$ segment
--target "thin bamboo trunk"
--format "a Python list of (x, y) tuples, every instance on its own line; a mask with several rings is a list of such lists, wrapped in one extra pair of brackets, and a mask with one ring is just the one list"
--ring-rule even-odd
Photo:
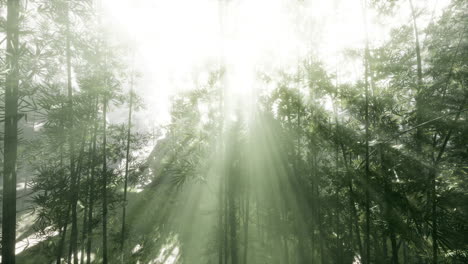
[(7, 5), (6, 38), (7, 45), (6, 52), (6, 66), (8, 70), (6, 75), (5, 86), (5, 106), (4, 139), (3, 181), (3, 199), (2, 240), (2, 257), (3, 263), (15, 263), (16, 218), (16, 172), (17, 160), (18, 138), (18, 123), (19, 119), (18, 112), (19, 69), (19, 0), (8, 0)]
[(103, 201), (102, 216), (102, 229), (103, 227), (102, 234), (102, 250), (103, 264), (108, 264), (107, 243), (107, 216), (108, 212), (107, 195), (107, 150), (106, 146), (107, 140), (106, 130), (107, 106), (108, 102), (107, 101), (107, 96), (104, 96), (103, 101), (103, 141), (102, 145), (103, 149), (102, 179), (102, 197)]
[(370, 256), (371, 252), (370, 245), (370, 184), (370, 177), (369, 144), (369, 87), (370, 67), (369, 63), (370, 55), (368, 39), (367, 18), (367, 10), (366, 1), (364, 1), (363, 9), (363, 13), (365, 36), (365, 54), (364, 58), (365, 74), (365, 135), (365, 217), (366, 221), (365, 228), (365, 240), (366, 254), (364, 260), (366, 264), (370, 264)]
[[(423, 85), (422, 74), (422, 64), (420, 47), (418, 27), (417, 26), (416, 13), (413, 4), (412, 0), (409, 0), (412, 18), (414, 35), (415, 39), (415, 48), (417, 67), (417, 91), (415, 100), (416, 104), (415, 109), (416, 107), (416, 123), (419, 124), (423, 122), (421, 115), (421, 97)], [(423, 131), (421, 126), (416, 129), (416, 149), (417, 153), (421, 154), (422, 148), (421, 142), (422, 138)]]
[(89, 189), (89, 203), (88, 214), (87, 243), (86, 249), (87, 255), (87, 264), (91, 264), (91, 257), (92, 235), (93, 212), (94, 198), (94, 186), (95, 176), (96, 156), (97, 158), (96, 151), (96, 147), (98, 122), (96, 121), (97, 115), (99, 102), (99, 98), (96, 98), (95, 114), (94, 118), (95, 118), (93, 126), (94, 126), (93, 131), (92, 147), (91, 156), (91, 169)]
[(129, 102), (128, 125), (127, 131), (126, 154), (125, 173), (124, 184), (123, 207), (122, 216), (121, 239), (121, 260), (124, 264), (124, 253), (125, 237), (126, 211), (127, 195), (128, 177), (129, 165), (130, 151), (131, 131), (132, 119), (133, 97), (133, 72), (131, 78), (130, 98)]
[(69, 4), (67, 1), (65, 10), (66, 24), (66, 65), (67, 73), (68, 107), (68, 111), (69, 131), (68, 138), (70, 150), (70, 166), (71, 184), (70, 188), (71, 198), (71, 207), (72, 221), (70, 243), (70, 250), (73, 255), (73, 263), (78, 264), (77, 247), (78, 234), (77, 215), (77, 208), (78, 192), (76, 187), (77, 183), (77, 180), (75, 164), (75, 146), (74, 137), (71, 133), (74, 131), (73, 126), (74, 126), (73, 119), (73, 91), (72, 87), (71, 64), (71, 48), (70, 27), (69, 8)]
[(319, 247), (320, 253), (321, 264), (327, 263), (325, 259), (324, 249), (325, 247), (324, 243), (326, 243), (323, 230), (322, 223), (322, 209), (320, 204), (319, 185), (319, 180), (317, 170), (317, 158), (315, 154), (314, 157), (314, 174), (315, 180), (314, 189), (315, 196), (318, 202), (316, 204), (318, 226), (320, 239)]
[[(62, 221), (65, 223), (59, 223), (59, 235), (61, 239), (60, 240), (57, 247), (56, 252), (56, 264), (60, 264), (64, 245), (65, 241), (66, 232), (66, 228), (67, 227), (63, 226), (68, 224), (68, 219), (69, 215), (68, 214), (72, 205), (69, 202), (68, 207), (66, 213), (67, 214), (66, 218), (67, 219)], [(60, 152), (60, 168), (63, 168), (63, 163), (64, 158), (63, 151), (63, 142), (66, 140), (62, 140), (64, 141), (61, 141), (59, 152)], [(61, 119), (60, 124), (60, 128), (63, 136), (65, 133), (64, 123)], [(61, 109), (63, 112), (64, 107), (63, 102), (61, 105)], [(61, 175), (65, 178), (66, 178), (66, 175)], [(47, 191), (49, 190), (45, 190), (47, 197)]]
[(220, 183), (219, 188), (219, 205), (218, 216), (219, 236), (219, 240), (218, 247), (219, 245), (218, 252), (218, 264), (223, 264), (224, 262), (224, 257), (225, 253), (223, 240), (224, 234), (223, 213), (224, 215), (223, 207), (224, 209), (224, 197), (223, 176), (220, 176), (219, 183)]
[[(84, 151), (86, 143), (85, 138), (86, 140), (87, 134), (87, 129), (86, 127), (82, 137), (80, 150), (78, 160), (76, 166), (75, 176), (77, 181), (74, 192), (76, 196), (80, 191), (80, 184), (81, 172), (84, 155)], [(73, 240), (74, 236), (71, 236), (70, 241), (70, 245), (68, 258), (68, 262), (71, 263), (72, 259), (71, 258), (73, 255), (73, 260), (74, 264), (78, 264), (78, 230), (76, 227), (76, 240)], [(75, 203), (75, 212), (77, 215), (76, 208), (77, 200)], [(78, 197), (74, 197), (75, 200)], [(73, 208), (72, 211), (73, 213)]]
[[(355, 208), (354, 193), (351, 171), (349, 170), (349, 166), (346, 158), (346, 154), (345, 149), (343, 144), (341, 144), (342, 153), (346, 170), (348, 175), (348, 185), (349, 199), (352, 217), (353, 223), (355, 227), (356, 231), (356, 238), (359, 252), (361, 259), (363, 255), (363, 249), (360, 232), (356, 207)], [(350, 156), (349, 161), (350, 164), (351, 162), (351, 155), (348, 156)]]
[[(83, 219), (82, 234), (80, 247), (81, 247), (80, 263), (83, 264), (85, 263), (85, 258), (86, 244), (88, 225), (88, 221), (89, 199), (89, 189), (91, 185), (90, 179), (91, 177), (90, 173), (92, 168), (88, 167), (87, 171), (87, 175), (86, 182), (88, 186), (86, 192), (84, 204)], [(88, 152), (88, 164), (92, 164), (92, 158), (93, 134), (91, 134), (91, 139), (89, 143)], [(94, 123), (94, 115), (89, 119), (93, 121)], [(91, 129), (91, 133), (95, 132)]]

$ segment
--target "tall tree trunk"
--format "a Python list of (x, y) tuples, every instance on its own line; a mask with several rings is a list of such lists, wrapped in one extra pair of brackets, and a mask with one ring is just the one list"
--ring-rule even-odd
[[(335, 220), (337, 229), (336, 230), (336, 245), (338, 254), (337, 258), (339, 264), (343, 262), (343, 253), (342, 232), (340, 220), (340, 198), (339, 196), (340, 190), (339, 186), (335, 191), (336, 207), (337, 209), (335, 215)], [(339, 152), (340, 144), (339, 140), (340, 134), (338, 114), (338, 108), (337, 103), (333, 103), (333, 111), (335, 122), (335, 132), (336, 136), (335, 141), (335, 177), (338, 178), (339, 176)], [(335, 98), (338, 98), (339, 92), (338, 81), (338, 72), (336, 69), (336, 78), (335, 87), (336, 91)], [(346, 162), (346, 160), (343, 161)]]
[(97, 118), (98, 112), (99, 98), (96, 98), (96, 103), (95, 110), (93, 134), (91, 156), (91, 170), (89, 188), (89, 192), (88, 196), (89, 198), (88, 211), (87, 242), (86, 248), (87, 256), (87, 264), (91, 264), (91, 252), (92, 240), (93, 216), (94, 194), (95, 168), (97, 155), (96, 151), (97, 131), (98, 125)]
[[(60, 156), (60, 160), (59, 164), (60, 168), (64, 168), (64, 144), (66, 141), (66, 137), (64, 120), (60, 118), (60, 131), (62, 136), (60, 138), (60, 145), (59, 150)], [(60, 264), (65, 238), (62, 239), (64, 240), (60, 239), (59, 245), (57, 246), (56, 253), (56, 264)], [(59, 234), (62, 238), (62, 232), (63, 234), (62, 227), (62, 223), (59, 223)], [(61, 107), (61, 111), (64, 112), (65, 107), (63, 101), (62, 101), (60, 105)], [(61, 176), (62, 176), (64, 180), (66, 180), (66, 176), (63, 172)], [(68, 218), (69, 216), (67, 214), (67, 220), (63, 222), (68, 225)], [(68, 203), (69, 208), (68, 206), (67, 212), (69, 212), (71, 203)], [(59, 90), (58, 96), (61, 96), (61, 92)], [(48, 191), (47, 189), (46, 192)]]
[(218, 215), (219, 236), (219, 240), (218, 247), (219, 245), (218, 252), (218, 264), (223, 264), (224, 262), (224, 258), (225, 250), (223, 241), (224, 235), (224, 224), (223, 219), (224, 209), (223, 211), (224, 205), (224, 187), (223, 182), (224, 184), (222, 173), (220, 173), (220, 177), (219, 184), (220, 182), (219, 191), (219, 210)]
[(369, 88), (368, 77), (369, 71), (367, 62), (366, 58), (365, 83), (366, 88), (365, 95), (365, 106), (366, 104), (365, 111), (365, 213), (366, 223), (365, 236), (366, 258), (365, 263), (370, 264), (370, 190), (369, 192), (370, 184), (370, 172), (369, 165), (370, 167), (369, 154), (369, 95)]
[(103, 102), (103, 141), (102, 145), (103, 149), (103, 155), (102, 178), (102, 197), (103, 201), (102, 216), (102, 226), (103, 230), (102, 239), (102, 243), (103, 249), (102, 247), (103, 264), (108, 264), (107, 245), (107, 216), (108, 212), (107, 197), (107, 157), (106, 140), (107, 142), (106, 133), (106, 126), (107, 104), (108, 104), (106, 95), (104, 95)]
[[(334, 198), (336, 198), (335, 204), (336, 208), (334, 216), (335, 219), (334, 219), (336, 226), (336, 239), (337, 259), (337, 263), (343, 263), (343, 255), (342, 236), (341, 238), (342, 230), (342, 226), (340, 222), (339, 205), (339, 199), (338, 195)], [(339, 190), (339, 188), (337, 191), (338, 194)]]
[(437, 212), (437, 183), (436, 185), (437, 173), (436, 168), (432, 168), (429, 174), (430, 174), (431, 182), (431, 200), (432, 206), (431, 211), (432, 219), (432, 233), (431, 231), (432, 239), (432, 262), (433, 264), (437, 264), (438, 262), (438, 237), (437, 231), (438, 233)]
[[(393, 209), (391, 203), (393, 202), (389, 199), (393, 191), (391, 184), (391, 179), (387, 172), (388, 170), (386, 163), (385, 154), (384, 156), (385, 150), (382, 144), (380, 144), (379, 147), (381, 167), (381, 171), (382, 179), (384, 183), (384, 190), (382, 202), (383, 210), (383, 216), (387, 222), (389, 235), (391, 243), (392, 256), (391, 261), (392, 264), (398, 264), (398, 249), (396, 241), (396, 236), (394, 226), (394, 220)], [(386, 260), (387, 258), (387, 236), (383, 236), (385, 237), (384, 244), (384, 254)]]
[[(347, 180), (349, 196), (349, 200), (350, 204), (352, 219), (354, 227), (355, 225), (357, 243), (360, 256), (362, 259), (363, 253), (363, 248), (362, 244), (360, 231), (358, 219), (357, 212), (354, 199), (354, 192), (352, 175), (350, 170), (349, 167), (346, 156), (345, 148), (343, 144), (341, 144), (341, 146), (344, 162), (347, 175), (348, 175)], [(350, 156), (349, 161), (350, 164), (351, 162), (351, 155), (348, 156)]]
[[(77, 214), (76, 210), (77, 199), (77, 195), (80, 191), (80, 182), (82, 166), (84, 155), (84, 151), (86, 143), (85, 138), (86, 140), (87, 134), (87, 129), (85, 126), (85, 130), (83, 133), (81, 141), (81, 145), (79, 153), (78, 161), (76, 163), (75, 178), (76, 176), (76, 184), (75, 188), (73, 192), (75, 196), (75, 197), (72, 198), (76, 200), (73, 201), (72, 206), (75, 204), (75, 213)], [(78, 245), (78, 230), (76, 226), (75, 235), (77, 237), (73, 237), (73, 232), (71, 233), (69, 253), (68, 260), (69, 263), (71, 263), (71, 258), (73, 254), (73, 262), (74, 264), (78, 264), (78, 249), (77, 251)], [(77, 222), (77, 219), (75, 219), (75, 222)], [(75, 215), (76, 218), (78, 216), (76, 215)], [(77, 223), (74, 224), (77, 225)]]
[(325, 255), (324, 248), (326, 248), (325, 241), (324, 233), (322, 225), (322, 210), (320, 202), (319, 184), (320, 182), (319, 175), (317, 169), (318, 168), (317, 155), (314, 154), (313, 158), (314, 182), (313, 191), (315, 195), (314, 195), (318, 202), (316, 202), (316, 210), (318, 226), (319, 236), (320, 237), (319, 248), (320, 254), (321, 264), (327, 263), (325, 259)]
[(415, 39), (415, 48), (417, 63), (417, 76), (418, 92), (420, 92), (422, 88), (423, 83), (422, 82), (422, 65), (420, 47), (419, 36), (416, 18), (416, 14), (412, 1), (413, 0), (409, 0), (411, 11), (412, 19), (413, 23), (413, 27)]
[[(415, 39), (415, 48), (417, 67), (417, 90), (415, 100), (416, 104), (415, 109), (416, 107), (416, 123), (419, 124), (423, 122), (421, 114), (422, 111), (421, 106), (422, 101), (421, 95), (423, 86), (422, 73), (422, 64), (420, 48), (419, 35), (417, 24), (416, 15), (412, 0), (409, 0), (412, 18), (414, 35)], [(417, 127), (416, 132), (416, 150), (419, 155), (422, 150), (421, 142), (422, 140), (422, 127)]]
[(131, 130), (132, 119), (133, 97), (133, 74), (132, 72), (131, 79), (130, 100), (129, 104), (128, 123), (127, 133), (126, 152), (125, 174), (124, 183), (123, 207), (122, 216), (121, 239), (121, 260), (124, 264), (124, 254), (125, 234), (126, 214), (127, 192), (128, 178), (129, 164), (130, 152)]
[[(90, 202), (89, 198), (89, 194), (91, 183), (90, 178), (91, 180), (91, 174), (90, 176), (91, 169), (88, 165), (87, 171), (87, 175), (86, 180), (87, 186), (84, 204), (82, 229), (80, 249), (81, 249), (80, 256), (80, 263), (83, 264), (85, 263), (86, 239), (87, 237), (88, 223), (88, 218), (89, 202)], [(94, 130), (92, 128), (91, 133), (91, 139), (89, 143), (88, 150), (88, 164), (92, 164), (92, 150), (94, 134), (93, 135)], [(95, 115), (92, 115), (90, 119), (91, 122), (94, 122)]]
[[(412, 17), (414, 37), (415, 41), (414, 42), (416, 59), (417, 71), (417, 86), (415, 98), (416, 125), (422, 124), (424, 119), (422, 116), (423, 111), (422, 107), (423, 103), (422, 92), (423, 87), (422, 72), (422, 64), (420, 44), (419, 37), (419, 33), (417, 25), (417, 20), (416, 11), (413, 4), (413, 0), (408, 0)], [(415, 140), (416, 152), (421, 158), (422, 153), (423, 135), (423, 127), (419, 125), (416, 129), (416, 136)], [(428, 190), (426, 194), (428, 199), (428, 201), (432, 201), (431, 194), (432, 196), (432, 190)], [(431, 183), (433, 179), (432, 179), (430, 171), (428, 176)], [(434, 259), (437, 259), (437, 252), (433, 256)], [(424, 175), (428, 172), (423, 171)], [(434, 246), (437, 247), (437, 241)]]
[(365, 263), (368, 264), (370, 263), (370, 192), (369, 187), (370, 189), (369, 152), (369, 89), (370, 67), (369, 63), (370, 56), (368, 36), (367, 21), (367, 11), (366, 1), (364, 1), (363, 9), (363, 13), (365, 36), (365, 56), (364, 54), (365, 78), (365, 217), (366, 221), (365, 236), (365, 246), (366, 248)]
[(359, 223), (354, 198), (354, 192), (353, 188), (352, 179), (349, 179), (348, 185), (348, 189), (350, 198), (350, 204), (352, 216), (356, 232), (356, 238), (359, 252), (361, 259), (363, 255), (363, 249), (360, 231)]
[(68, 138), (70, 150), (70, 168), (71, 184), (70, 188), (71, 200), (71, 207), (72, 221), (70, 243), (70, 250), (73, 255), (73, 263), (78, 264), (77, 247), (78, 234), (77, 217), (77, 203), (78, 197), (77, 184), (77, 180), (75, 164), (75, 145), (73, 131), (74, 122), (73, 121), (73, 91), (72, 87), (71, 64), (71, 48), (70, 29), (69, 6), (69, 1), (67, 1), (65, 11), (64, 9), (66, 20), (66, 63), (67, 72), (68, 110), (69, 131)]
[(4, 153), (3, 176), (3, 197), (2, 242), (2, 257), (3, 263), (15, 263), (16, 218), (16, 173), (17, 159), (18, 137), (18, 120), (19, 122), (18, 107), (19, 70), (19, 0), (8, 0), (7, 4), (6, 39), (7, 43), (6, 54), (6, 66), (8, 70), (5, 82), (5, 112), (4, 135)]

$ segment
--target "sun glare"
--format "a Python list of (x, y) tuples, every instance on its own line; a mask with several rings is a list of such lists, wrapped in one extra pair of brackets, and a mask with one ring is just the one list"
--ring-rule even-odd
[[(196, 80), (203, 81), (207, 64), (213, 68), (222, 63), (226, 69), (225, 84), (228, 93), (226, 98), (241, 98), (236, 100), (245, 101), (251, 98), (255, 90), (266, 85), (256, 79), (260, 71), (272, 74), (281, 69), (288, 69), (313, 50), (315, 55), (320, 58), (330, 58), (328, 67), (335, 67), (339, 62), (338, 54), (347, 48), (360, 47), (363, 39), (360, 1), (340, 1), (339, 5), (333, 1), (300, 1), (294, 2), (281, 0), (233, 1), (222, 1), (208, 0), (192, 1), (184, 0), (164, 1), (142, 0), (137, 1), (123, 0), (104, 0), (104, 8), (110, 25), (128, 39), (134, 43), (136, 51), (137, 70), (143, 73), (138, 89), (153, 108), (147, 110), (158, 114), (158, 122), (168, 119), (167, 111), (169, 98), (178, 92), (195, 88)], [(348, 67), (340, 71), (352, 71), (353, 67)]]
[[(168, 111), (171, 97), (179, 92), (194, 89), (206, 82), (207, 68), (216, 69), (221, 64), (226, 68), (224, 82), (228, 104), (253, 103), (253, 97), (258, 90), (267, 89), (267, 85), (258, 80), (258, 72), (274, 76), (279, 69), (294, 73), (298, 61), (310, 55), (324, 61), (327, 70), (336, 73), (338, 82), (353, 82), (362, 76), (362, 64), (358, 62), (354, 63), (342, 55), (346, 49), (359, 49), (363, 47), (364, 35), (362, 8), (362, 0), (332, 1), (313, 0), (307, 1), (263, 0), (248, 1), (182, 0), (165, 1), (161, 0), (104, 0), (103, 5), (109, 27), (114, 29), (131, 43), (135, 50), (136, 71), (143, 73), (137, 84), (138, 91), (144, 95), (148, 107), (147, 111), (154, 118), (147, 123), (165, 123), (169, 121)], [(368, 14), (369, 41), (371, 45), (381, 42), (387, 38), (389, 28), (404, 15), (398, 14), (385, 25), (376, 23), (377, 14), (371, 10)]]

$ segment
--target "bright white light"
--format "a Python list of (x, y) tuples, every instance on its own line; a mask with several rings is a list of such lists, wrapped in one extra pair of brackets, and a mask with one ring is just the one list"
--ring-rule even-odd
[[(260, 70), (272, 73), (281, 68), (296, 70), (298, 62), (310, 54), (322, 60), (329, 71), (339, 73), (339, 82), (352, 81), (362, 77), (362, 63), (343, 58), (342, 54), (345, 49), (362, 49), (364, 40), (362, 8), (362, 0), (307, 0), (301, 1), (279, 0), (152, 0), (102, 0), (109, 25), (135, 43), (137, 50), (135, 60), (136, 69), (144, 73), (143, 78), (137, 83), (137, 92), (143, 96), (148, 110), (142, 113), (147, 118), (142, 118), (140, 122), (147, 122), (149, 127), (156, 121), (168, 122), (169, 98), (179, 91), (193, 89), (207, 71), (215, 69), (222, 57), (227, 69), (225, 83), (227, 87), (227, 98), (238, 97), (249, 98), (252, 94), (253, 88), (264, 84), (258, 82), (256, 72)], [(371, 46), (375, 46), (388, 38), (389, 29), (396, 25), (401, 25), (403, 21), (410, 21), (406, 2), (402, 0), (399, 4), (402, 12), (397, 12), (395, 18), (380, 16), (369, 8), (368, 15), (369, 38)], [(448, 0), (432, 0), (424, 2), (424, 6), (441, 8)], [(428, 22), (427, 16), (419, 18), (421, 24)], [(415, 6), (422, 6), (423, 1), (415, 0)], [(386, 22), (378, 25), (377, 19)], [(219, 21), (223, 22), (222, 33)], [(434, 1), (439, 1), (438, 6), (434, 5)]]

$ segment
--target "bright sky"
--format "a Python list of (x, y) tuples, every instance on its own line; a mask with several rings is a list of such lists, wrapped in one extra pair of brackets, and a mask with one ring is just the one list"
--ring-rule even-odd
[[(338, 71), (340, 81), (351, 81), (361, 77), (362, 63), (345, 63), (340, 55), (345, 48), (362, 48), (364, 39), (361, 0), (196, 0), (103, 0), (108, 23), (123, 41), (134, 41), (136, 50), (135, 68), (143, 74), (137, 82), (136, 90), (145, 99), (146, 109), (135, 116), (140, 127), (151, 127), (155, 124), (163, 124), (169, 121), (168, 111), (170, 103), (169, 98), (178, 92), (196, 87), (197, 83), (202, 86), (210, 70), (214, 69), (222, 54), (227, 67), (227, 80), (229, 89), (235, 94), (245, 94), (257, 84), (254, 75), (259, 69), (269, 71), (280, 68), (288, 69), (294, 67), (299, 58), (312, 50), (315, 55), (324, 61), (330, 72)], [(369, 36), (371, 45), (376, 45), (388, 37), (388, 29), (394, 25), (410, 23), (408, 1), (400, 0), (400, 9), (394, 18), (379, 17), (380, 23), (376, 23), (376, 13), (368, 12)], [(414, 0), (416, 7), (426, 7), (426, 17), (421, 17), (421, 24), (426, 23), (433, 10), (440, 10), (449, 0)], [(220, 13), (223, 18), (223, 32), (220, 31)], [(224, 1), (224, 9), (220, 9), (220, 1)]]

